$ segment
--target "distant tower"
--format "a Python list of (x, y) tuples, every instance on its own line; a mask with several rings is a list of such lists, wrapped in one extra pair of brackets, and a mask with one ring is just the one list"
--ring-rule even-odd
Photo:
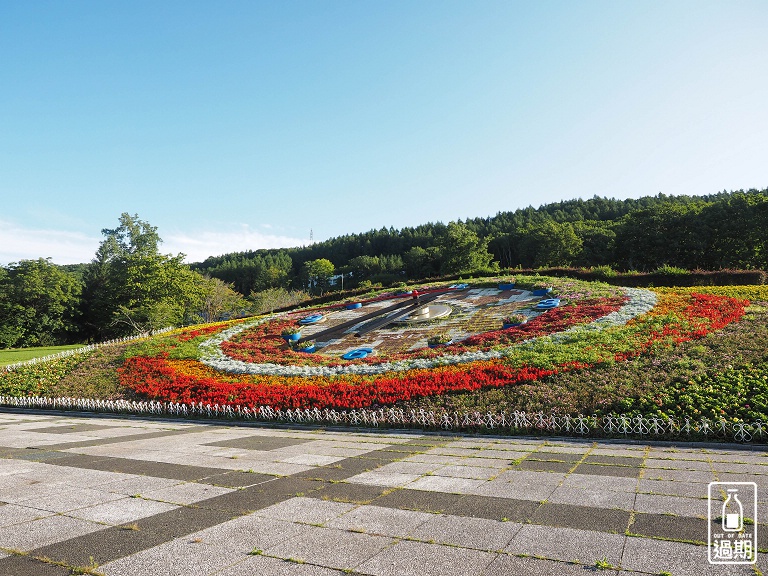
[(310, 245), (314, 244), (313, 243), (313, 231), (314, 230), (310, 229), (310, 239), (309, 237)]

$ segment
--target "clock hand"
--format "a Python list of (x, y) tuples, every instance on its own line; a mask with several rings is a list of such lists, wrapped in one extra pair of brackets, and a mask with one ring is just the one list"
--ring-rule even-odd
[(352, 327), (362, 322), (372, 319), (399, 309), (405, 306), (412, 305), (412, 301), (402, 301), (382, 309), (357, 317), (353, 319), (328, 328), (327, 329), (305, 337), (298, 340), (299, 343), (305, 340), (314, 340), (320, 342), (331, 340), (335, 336)]
[(442, 296), (445, 293), (433, 293), (417, 297), (414, 303), (412, 300), (407, 307), (383, 318), (376, 319), (362, 326), (355, 334), (356, 337), (360, 337), (372, 331), (385, 326), (405, 316)]
[[(299, 339), (296, 343), (308, 340), (314, 340), (318, 342), (326, 342), (340, 335), (346, 330), (362, 322), (373, 320), (362, 327), (354, 334), (358, 337), (379, 327), (384, 326), (402, 317), (445, 294), (460, 291), (455, 288), (436, 289), (423, 294), (414, 291), (414, 297), (379, 310), (357, 317), (353, 319), (328, 328), (327, 329)], [(398, 312), (394, 315), (379, 319), (380, 316), (388, 314), (392, 312)]]

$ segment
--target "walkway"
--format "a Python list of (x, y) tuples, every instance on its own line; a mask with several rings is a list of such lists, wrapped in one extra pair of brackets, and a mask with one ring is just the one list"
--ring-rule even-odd
[[(558, 439), (509, 438), (311, 429), (44, 413), (0, 412), (0, 575), (64, 576), (77, 567), (108, 575), (246, 576), (256, 574), (325, 576), (351, 574), (379, 576), (514, 575), (661, 574), (684, 576), (759, 574), (753, 566), (711, 566), (707, 560), (707, 486), (710, 481), (753, 481), (758, 483), (758, 521), (765, 522), (768, 507), (768, 454), (766, 447), (748, 448), (731, 445), (681, 446)], [(757, 525), (761, 549), (768, 549), (768, 526)], [(757, 568), (768, 574), (768, 553), (759, 553)]]

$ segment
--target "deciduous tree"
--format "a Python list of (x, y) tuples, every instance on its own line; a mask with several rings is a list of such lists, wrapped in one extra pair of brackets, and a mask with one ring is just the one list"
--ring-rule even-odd
[(86, 275), (86, 287), (85, 314), (98, 338), (123, 335), (138, 332), (152, 332), (160, 328), (182, 323), (186, 315), (200, 303), (202, 297), (200, 277), (183, 263), (184, 255), (165, 255), (160, 253), (159, 248), (161, 241), (156, 228), (134, 216), (124, 213), (120, 217), (120, 227), (101, 230), (105, 236)]
[(0, 272), (0, 347), (22, 347), (55, 345), (72, 341), (77, 332), (76, 319), (81, 288), (80, 284), (74, 276), (62, 270), (47, 259), (41, 258), (37, 260), (24, 260), (10, 265), (7, 271)]
[(306, 278), (311, 291), (318, 291), (321, 296), (328, 288), (332, 276), (335, 270), (334, 264), (327, 259), (323, 258), (305, 262), (303, 269), (303, 276)]
[(480, 239), (477, 234), (462, 223), (450, 222), (440, 247), (442, 259), (442, 272), (446, 274), (475, 271), (488, 268), (491, 264), (493, 256), (488, 250), (489, 239)]

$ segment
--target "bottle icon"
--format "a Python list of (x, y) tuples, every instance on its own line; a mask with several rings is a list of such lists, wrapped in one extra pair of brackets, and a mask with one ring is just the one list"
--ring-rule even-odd
[(723, 505), (722, 512), (722, 526), (724, 531), (731, 532), (737, 532), (743, 530), (743, 508), (741, 503), (738, 498), (738, 489), (727, 489), (728, 495)]

